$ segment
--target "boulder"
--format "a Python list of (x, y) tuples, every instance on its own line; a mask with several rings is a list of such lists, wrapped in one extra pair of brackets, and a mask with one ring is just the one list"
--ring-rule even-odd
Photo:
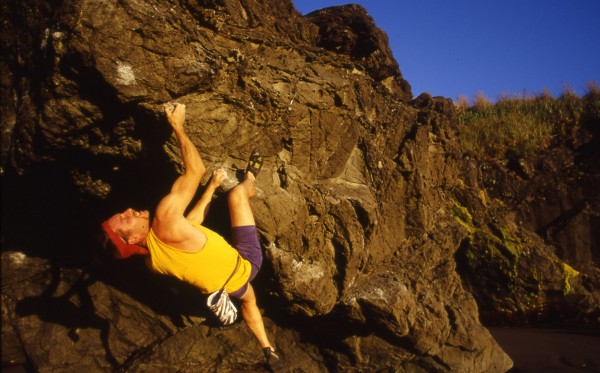
[(387, 44), (387, 38), (360, 6), (330, 8), (302, 17), (289, 1), (113, 1), (69, 0), (54, 8), (44, 2), (2, 2), (2, 197), (3, 201), (2, 262), (3, 362), (39, 371), (106, 370), (149, 371), (254, 371), (264, 369), (260, 351), (243, 322), (223, 329), (207, 315), (200, 292), (174, 280), (148, 273), (140, 258), (105, 263), (96, 241), (100, 221), (124, 207), (152, 208), (168, 191), (183, 165), (177, 145), (163, 114), (162, 104), (177, 101), (187, 105), (186, 129), (209, 169), (224, 168), (229, 176), (218, 193), (206, 224), (227, 236), (226, 191), (237, 183), (251, 149), (259, 146), (266, 160), (258, 179), (258, 194), (252, 203), (266, 260), (254, 284), (269, 334), (294, 371), (507, 371), (513, 364), (480, 322), (474, 290), (459, 266), (472, 228), (457, 216), (456, 192), (463, 188), (464, 164), (455, 132), (456, 115), (451, 100), (424, 94), (414, 99)]

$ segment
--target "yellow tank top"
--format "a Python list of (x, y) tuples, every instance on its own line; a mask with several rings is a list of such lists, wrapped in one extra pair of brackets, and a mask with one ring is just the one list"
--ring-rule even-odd
[[(235, 268), (239, 253), (221, 236), (215, 232), (194, 222), (190, 222), (193, 226), (204, 233), (207, 237), (206, 246), (196, 253), (189, 253), (181, 251), (159, 240), (151, 228), (147, 237), (147, 245), (151, 258), (152, 268), (159, 273), (172, 275), (181, 280), (196, 286), (205, 294), (219, 290)], [(239, 267), (226, 286), (226, 292), (231, 293), (237, 291), (248, 281), (252, 267), (248, 260), (241, 258)]]

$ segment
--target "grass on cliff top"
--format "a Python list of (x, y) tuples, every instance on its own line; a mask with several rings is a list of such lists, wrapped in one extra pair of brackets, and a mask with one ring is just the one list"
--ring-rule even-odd
[(480, 158), (496, 158), (506, 156), (509, 152), (517, 156), (522, 157), (564, 142), (576, 142), (582, 128), (600, 125), (600, 88), (596, 82), (588, 83), (588, 92), (582, 98), (567, 88), (559, 98), (554, 98), (546, 91), (539, 95), (517, 96), (503, 96), (495, 103), (490, 102), (483, 94), (476, 95), (473, 103), (461, 95), (455, 104), (458, 111), (458, 124), (460, 141), (466, 154)]

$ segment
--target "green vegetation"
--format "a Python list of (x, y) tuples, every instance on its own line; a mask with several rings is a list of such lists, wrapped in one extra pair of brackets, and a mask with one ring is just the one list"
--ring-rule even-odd
[(455, 103), (459, 113), (458, 122), (460, 140), (466, 154), (481, 158), (493, 158), (502, 157), (509, 153), (522, 157), (547, 148), (563, 141), (574, 141), (583, 127), (600, 126), (600, 89), (596, 83), (590, 83), (586, 94), (581, 98), (568, 89), (558, 98), (554, 98), (547, 91), (538, 96), (502, 97), (495, 103), (490, 102), (483, 94), (477, 94), (472, 104), (463, 96)]
[(496, 226), (488, 226), (489, 230), (477, 228), (470, 211), (455, 200), (452, 209), (455, 220), (467, 229), (468, 235), (463, 241), (458, 253), (458, 260), (468, 267), (475, 277), (475, 281), (484, 287), (504, 296), (515, 292), (518, 280), (518, 272), (517, 265), (523, 249), (517, 237)]
[(454, 217), (456, 221), (466, 228), (469, 234), (473, 234), (475, 232), (475, 228), (473, 225), (473, 219), (470, 213), (467, 208), (461, 205), (455, 201), (452, 208)]
[(570, 283), (571, 279), (572, 279), (580, 274), (579, 272), (564, 262), (562, 262), (564, 277), (564, 295), (570, 294), (571, 290), (571, 285)]
[(520, 256), (521, 249), (515, 239), (504, 239), (480, 230), (476, 230), (474, 234), (468, 236), (462, 243), (456, 258), (468, 267), (473, 277), (473, 281), (483, 288), (487, 289), (499, 296), (504, 297), (512, 294), (517, 288), (518, 278), (519, 274), (517, 266)]

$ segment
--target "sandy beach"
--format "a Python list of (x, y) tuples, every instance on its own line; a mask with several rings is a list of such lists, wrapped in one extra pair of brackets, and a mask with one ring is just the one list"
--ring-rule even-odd
[(600, 333), (596, 330), (571, 330), (527, 328), (508, 328), (494, 327), (489, 329), (498, 343), (513, 360), (514, 366), (509, 372), (513, 373), (530, 372), (600, 372)]

